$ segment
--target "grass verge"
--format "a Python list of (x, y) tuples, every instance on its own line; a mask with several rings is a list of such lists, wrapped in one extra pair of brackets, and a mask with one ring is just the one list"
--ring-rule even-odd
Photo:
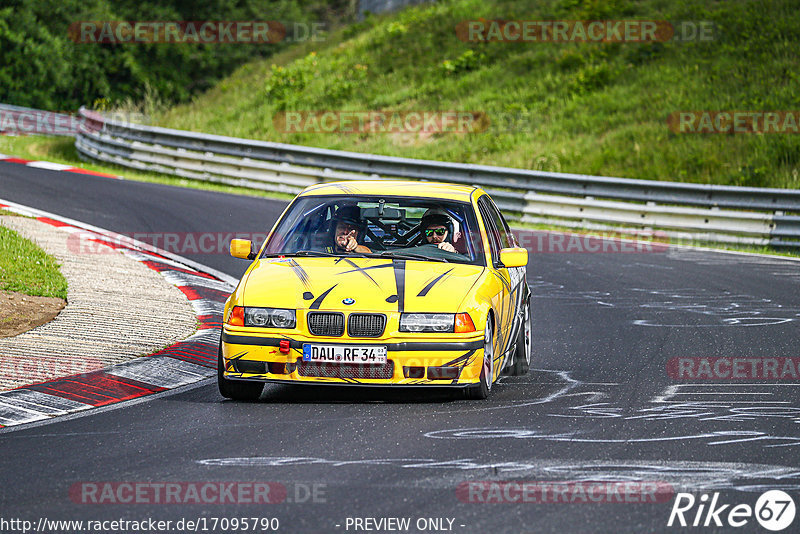
[(59, 265), (56, 260), (31, 241), (22, 237), (16, 232), (4, 226), (0, 226), (0, 289), (17, 292), (32, 296), (53, 297), (67, 299), (67, 281), (59, 270)]

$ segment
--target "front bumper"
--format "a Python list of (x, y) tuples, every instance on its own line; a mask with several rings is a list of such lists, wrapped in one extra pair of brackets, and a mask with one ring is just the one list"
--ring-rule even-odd
[[(225, 379), (295, 383), (336, 384), (429, 386), (467, 386), (479, 382), (483, 356), (483, 336), (479, 333), (407, 337), (364, 338), (354, 339), (294, 335), (290, 338), (268, 333), (259, 335), (247, 332), (228, 331), (227, 326), (222, 332), (222, 351)], [(316, 343), (330, 345), (381, 345), (387, 347), (387, 364), (321, 364), (302, 361), (304, 343)], [(284, 351), (280, 349), (284, 340)]]

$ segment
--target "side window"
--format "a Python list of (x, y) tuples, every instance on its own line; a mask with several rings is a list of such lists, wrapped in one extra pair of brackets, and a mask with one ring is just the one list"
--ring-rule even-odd
[(489, 197), (482, 197), (486, 199), (486, 204), (491, 214), (492, 218), (499, 233), (501, 248), (516, 247), (516, 241), (500, 211)]
[(486, 231), (489, 242), (492, 258), (492, 263), (496, 265), (499, 261), (499, 252), (501, 247), (500, 234), (486, 201), (486, 197), (481, 197), (478, 201), (478, 206)]

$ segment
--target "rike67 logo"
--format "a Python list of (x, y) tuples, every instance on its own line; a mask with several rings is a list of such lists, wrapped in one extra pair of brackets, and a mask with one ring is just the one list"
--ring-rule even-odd
[(678, 493), (672, 507), (667, 526), (696, 527), (730, 527), (737, 528), (750, 524), (753, 518), (764, 528), (771, 531), (782, 531), (791, 525), (794, 521), (796, 510), (795, 502), (789, 494), (779, 490), (770, 490), (761, 495), (756, 502), (755, 507), (745, 504), (721, 503), (719, 492), (715, 492), (712, 496), (703, 493), (698, 499), (691, 493)]

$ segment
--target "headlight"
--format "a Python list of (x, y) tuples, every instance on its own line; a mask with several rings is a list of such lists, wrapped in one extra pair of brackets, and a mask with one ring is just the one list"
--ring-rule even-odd
[(244, 307), (244, 326), (264, 327), (273, 328), (294, 328), (296, 324), (295, 310), (287, 309), (261, 308), (257, 307)]
[(400, 320), (400, 326), (399, 330), (405, 332), (430, 332), (443, 333), (454, 332), (455, 314), (433, 314), (411, 313), (402, 313)]

